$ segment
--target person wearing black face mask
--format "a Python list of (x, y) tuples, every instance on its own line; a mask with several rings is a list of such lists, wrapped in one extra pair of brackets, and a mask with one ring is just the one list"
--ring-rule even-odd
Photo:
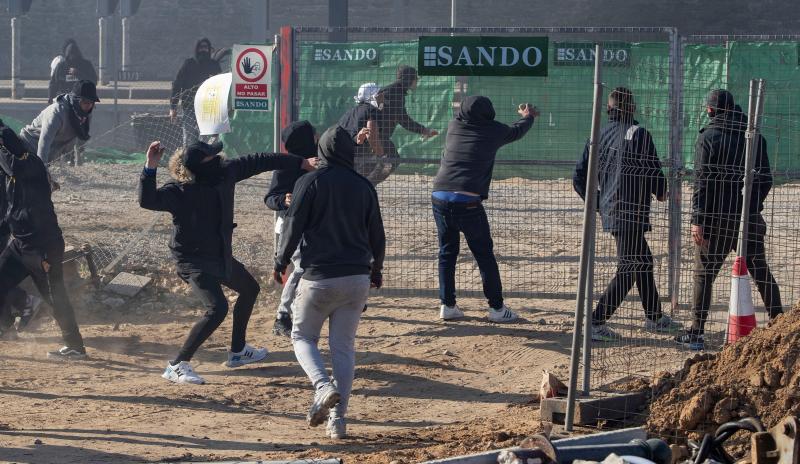
[(169, 116), (174, 123), (177, 119), (177, 108), (179, 101), (182, 108), (182, 117), (183, 145), (186, 146), (200, 137), (194, 109), (194, 99), (198, 87), (207, 79), (222, 72), (219, 63), (211, 58), (212, 49), (211, 42), (206, 38), (202, 38), (196, 43), (194, 56), (185, 60), (180, 68), (172, 85)]
[(47, 107), (29, 124), (20, 130), (19, 136), (26, 144), (29, 151), (36, 154), (46, 164), (60, 157), (63, 153), (67, 152), (89, 140), (91, 115), (96, 103), (100, 101), (97, 95), (95, 84), (87, 80), (82, 80), (75, 83), (71, 92), (57, 96), (55, 102)]
[(178, 275), (192, 287), (207, 309), (206, 314), (192, 329), (177, 356), (169, 362), (162, 377), (173, 382), (201, 384), (205, 381), (194, 372), (189, 362), (196, 351), (221, 323), (228, 313), (228, 302), (222, 290), (223, 285), (240, 294), (233, 308), (233, 333), (226, 366), (233, 368), (264, 360), (268, 350), (254, 348), (245, 342), (247, 325), (260, 288), (258, 283), (239, 261), (232, 256), (234, 197), (236, 183), (266, 171), (281, 169), (313, 169), (313, 164), (308, 160), (292, 155), (262, 153), (244, 156), (228, 161), (220, 155), (222, 143), (208, 144), (198, 141), (178, 150), (170, 159), (169, 166), (174, 180), (156, 189), (156, 169), (163, 154), (160, 142), (152, 142), (147, 152), (147, 163), (140, 178), (138, 196), (140, 206), (149, 210), (171, 212), (174, 226), (170, 247), (177, 264)]

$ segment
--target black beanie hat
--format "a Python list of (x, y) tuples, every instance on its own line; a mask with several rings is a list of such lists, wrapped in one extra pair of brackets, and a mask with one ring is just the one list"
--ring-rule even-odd
[(216, 142), (212, 144), (208, 144), (200, 141), (196, 141), (186, 147), (185, 152), (184, 163), (185, 167), (192, 171), (205, 160), (204, 159), (209, 156), (214, 156), (220, 153), (223, 147), (222, 142)]

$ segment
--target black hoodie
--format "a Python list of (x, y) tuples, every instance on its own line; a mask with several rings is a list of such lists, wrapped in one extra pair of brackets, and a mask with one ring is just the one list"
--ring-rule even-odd
[(42, 250), (55, 241), (62, 240), (62, 232), (59, 226), (51, 197), (51, 190), (47, 168), (40, 158), (33, 153), (28, 153), (25, 145), (10, 128), (5, 127), (0, 120), (0, 138), (6, 149), (0, 149), (0, 194), (0, 210), (3, 214), (3, 222), (10, 230), (11, 234), (26, 248)]
[(370, 182), (353, 170), (354, 144), (348, 132), (337, 126), (328, 129), (322, 136), (319, 143), (320, 168), (300, 178), (295, 186), (292, 203), (286, 214), (275, 260), (275, 270), (284, 271), (299, 243), (301, 255), (301, 266), (304, 271), (303, 278), (311, 281), (354, 275), (366, 275), (382, 271), (385, 252), (385, 236), (377, 194)]
[(176, 109), (179, 99), (184, 110), (193, 110), (194, 98), (198, 87), (207, 79), (222, 72), (219, 63), (209, 57), (199, 56), (197, 51), (201, 43), (206, 43), (210, 50), (211, 46), (210, 40), (206, 38), (199, 39), (195, 46), (195, 55), (185, 60), (180, 68), (172, 85), (172, 90), (170, 104), (172, 109)]
[(495, 112), (491, 101), (485, 96), (469, 96), (462, 103), (458, 115), (449, 123), (444, 154), (434, 184), (434, 191), (451, 191), (470, 192), (479, 194), (483, 199), (487, 199), (497, 150), (504, 145), (518, 140), (524, 136), (530, 128), (534, 120), (532, 116), (520, 119), (510, 127), (494, 120)]
[[(293, 123), (281, 131), (281, 139), (287, 151), (292, 154), (308, 159), (316, 156), (317, 148), (314, 138), (314, 128), (308, 120)], [(264, 199), (265, 204), (272, 210), (277, 211), (280, 217), (284, 217), (288, 208), (285, 204), (286, 193), (292, 193), (296, 182), (305, 172), (301, 169), (274, 170), (268, 193)]]
[[(59, 62), (52, 74), (49, 86), (49, 104), (58, 95), (71, 91), (76, 81), (83, 80), (88, 80), (96, 84), (98, 80), (97, 74), (91, 62), (84, 58), (77, 44), (74, 40), (71, 39), (64, 43), (63, 54), (64, 59)], [(71, 67), (76, 70), (74, 75), (67, 74)]]
[[(735, 235), (738, 230), (742, 205), (742, 192), (745, 162), (747, 117), (738, 105), (735, 109), (715, 114), (708, 125), (701, 130), (696, 144), (695, 181), (692, 202), (692, 224), (718, 230), (726, 230)], [(749, 211), (750, 216), (758, 216), (763, 209), (763, 204), (772, 186), (772, 176), (768, 157), (766, 140), (759, 133), (754, 144), (755, 152), (755, 173)]]

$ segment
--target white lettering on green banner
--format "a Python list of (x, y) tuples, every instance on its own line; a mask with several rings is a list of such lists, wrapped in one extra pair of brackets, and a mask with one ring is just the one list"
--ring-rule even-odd
[[(554, 65), (561, 66), (593, 66), (595, 58), (595, 44), (591, 43), (560, 43), (556, 42), (554, 45)], [(617, 43), (603, 43), (603, 66), (609, 66), (626, 67), (630, 65), (631, 49), (629, 44), (616, 42)]]
[(313, 55), (313, 63), (318, 64), (335, 63), (342, 64), (367, 65), (378, 65), (379, 54), (377, 48), (373, 47), (359, 47), (358, 45), (340, 44), (322, 44), (314, 46)]
[(469, 75), (492, 76), (547, 76), (548, 60), (548, 37), (459, 36), (423, 36), (419, 38), (418, 53), (418, 70), (420, 75), (431, 75), (464, 76)]

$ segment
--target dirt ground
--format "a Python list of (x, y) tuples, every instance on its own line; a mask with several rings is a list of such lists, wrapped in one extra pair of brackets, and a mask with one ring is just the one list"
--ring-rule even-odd
[(124, 306), (113, 309), (94, 303), (101, 296), (87, 292), (76, 298), (90, 360), (65, 364), (48, 361), (44, 354), (59, 343), (56, 326), (47, 319), (18, 341), (0, 341), (0, 400), (4, 409), (0, 417), (0, 461), (34, 463), (261, 459), (341, 457), (347, 462), (371, 463), (412, 462), (517, 444), (523, 437), (539, 430), (538, 405), (533, 403), (543, 367), (564, 373), (570, 336), (561, 316), (539, 306), (522, 312), (525, 319), (516, 324), (498, 325), (486, 322), (480, 300), (463, 301), (469, 318), (455, 323), (438, 323), (432, 301), (425, 299), (372, 298), (358, 331), (356, 376), (348, 430), (353, 438), (337, 443), (325, 438), (323, 428), (309, 429), (304, 419), (313, 392), (295, 360), (289, 340), (270, 334), (276, 294), (262, 295), (249, 330), (249, 342), (269, 347), (271, 354), (264, 364), (232, 370), (222, 367), (231, 327), (227, 321), (200, 350), (193, 364), (209, 383), (202, 386), (174, 385), (159, 376), (199, 313), (194, 298), (153, 286)]

